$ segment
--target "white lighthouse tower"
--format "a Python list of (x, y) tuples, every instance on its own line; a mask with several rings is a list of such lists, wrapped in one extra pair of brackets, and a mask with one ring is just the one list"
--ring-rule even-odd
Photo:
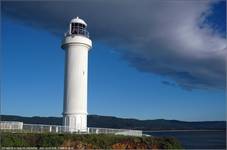
[(89, 38), (89, 34), (86, 30), (87, 25), (84, 20), (83, 20), (78, 17), (73, 19), (72, 19), (69, 25), (69, 29), (67, 33), (65, 33), (64, 39), (62, 43), (62, 48), (65, 49), (65, 75), (64, 96), (63, 121), (63, 125), (68, 127), (69, 132), (87, 132), (87, 87), (88, 65), (88, 51), (92, 46), (92, 42)]

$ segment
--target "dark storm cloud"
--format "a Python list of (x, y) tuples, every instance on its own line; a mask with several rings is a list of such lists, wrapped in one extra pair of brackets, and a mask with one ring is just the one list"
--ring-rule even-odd
[(47, 30), (55, 35), (60, 36), (66, 31), (69, 20), (76, 16), (84, 18), (87, 23), (92, 39), (102, 41), (114, 47), (129, 64), (140, 71), (152, 73), (160, 75), (175, 82), (180, 86), (186, 89), (208, 89), (212, 88), (219, 89), (225, 87), (225, 58), (226, 40), (205, 23), (206, 16), (212, 14), (211, 2), (207, 1), (159, 1), (161, 0), (153, 1), (148, 0), (136, 1), (131, 0), (120, 1), (116, 0), (108, 1), (99, 0), (91, 1), (69, 1), (65, 2), (61, 1), (19, 2), (3, 2), (3, 14), (22, 22), (37, 28), (41, 28)]

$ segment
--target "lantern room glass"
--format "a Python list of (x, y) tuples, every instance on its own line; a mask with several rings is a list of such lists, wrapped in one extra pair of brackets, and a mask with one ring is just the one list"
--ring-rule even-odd
[(76, 34), (83, 35), (87, 37), (88, 37), (88, 32), (86, 30), (86, 26), (84, 24), (76, 23), (71, 23), (71, 34)]

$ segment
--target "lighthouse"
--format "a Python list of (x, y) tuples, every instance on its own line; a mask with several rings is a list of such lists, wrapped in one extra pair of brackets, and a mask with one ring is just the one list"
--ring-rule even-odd
[(65, 51), (65, 70), (64, 91), (64, 95), (63, 118), (63, 124), (69, 132), (87, 132), (87, 89), (88, 67), (88, 53), (92, 46), (92, 42), (89, 38), (89, 34), (87, 31), (87, 25), (85, 21), (78, 17), (76, 17), (70, 21), (69, 27), (67, 32), (65, 33), (64, 38), (62, 42), (62, 47)]

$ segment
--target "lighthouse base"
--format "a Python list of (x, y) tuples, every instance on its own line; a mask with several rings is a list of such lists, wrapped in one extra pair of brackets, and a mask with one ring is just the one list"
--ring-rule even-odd
[(87, 132), (87, 114), (72, 114), (68, 115), (69, 114), (63, 116), (63, 125), (67, 128), (65, 129), (69, 132)]

